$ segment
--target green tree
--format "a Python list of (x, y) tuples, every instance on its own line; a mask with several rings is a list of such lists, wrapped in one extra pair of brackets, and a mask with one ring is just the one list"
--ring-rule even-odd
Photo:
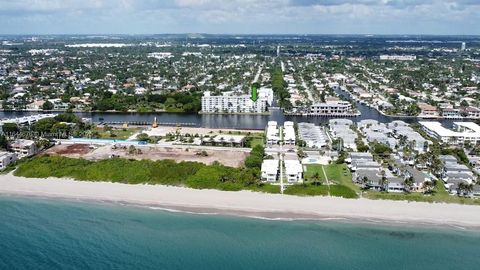
[(42, 106), (42, 109), (48, 111), (48, 110), (52, 110), (54, 108), (54, 104), (47, 100), (47, 102), (46, 100)]

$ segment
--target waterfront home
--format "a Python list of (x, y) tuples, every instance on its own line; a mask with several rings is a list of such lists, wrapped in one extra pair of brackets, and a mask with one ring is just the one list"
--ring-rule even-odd
[(262, 181), (271, 182), (276, 182), (278, 178), (279, 164), (279, 160), (275, 160), (271, 159), (273, 160), (264, 160), (261, 166), (261, 175)]
[(269, 121), (267, 125), (266, 132), (266, 136), (267, 144), (271, 145), (276, 144), (280, 141), (278, 124), (277, 123), (276, 121)]
[(410, 166), (406, 166), (403, 173), (404, 177), (404, 181), (412, 176), (413, 180), (413, 184), (410, 191), (418, 192), (419, 191), (423, 190), (424, 184), (426, 182), (431, 182), (432, 180), (430, 176), (426, 173), (418, 170), (415, 168)]
[(38, 149), (35, 142), (32, 140), (18, 139), (10, 143), (10, 148), (13, 152), (17, 154), (18, 158), (30, 157), (38, 153)]
[(2, 170), (6, 168), (8, 166), (13, 163), (17, 160), (17, 154), (15, 153), (7, 152), (3, 151), (1, 152), (0, 153), (0, 170)]
[(283, 141), (285, 145), (295, 145), (296, 139), (295, 131), (294, 127), (294, 123), (290, 121), (286, 121), (285, 123), (284, 121), (284, 127), (283, 131), (284, 135), (283, 137)]
[(471, 143), (473, 145), (480, 143), (480, 127), (478, 124), (471, 122), (453, 122), (453, 129), (448, 129), (442, 126), (441, 122), (434, 122), (420, 121), (419, 124), (421, 124), (425, 132), (431, 136), (436, 138), (444, 143), (454, 145), (463, 144), (467, 142)]
[(445, 108), (443, 109), (442, 110), (442, 116), (446, 118), (460, 118), (461, 116), (460, 110), (459, 109), (449, 108)]
[(468, 107), (464, 108), (462, 112), (465, 117), (472, 118), (476, 118), (476, 119), (480, 118), (480, 108), (469, 106), (471, 107)]
[(362, 185), (363, 188), (378, 190), (382, 190), (383, 186), (381, 185), (381, 181), (382, 177), (379, 173), (378, 171), (361, 169), (354, 172), (353, 177), (353, 181), (358, 184)]
[(389, 192), (404, 192), (405, 190), (404, 179), (400, 177), (390, 177), (386, 179), (385, 190)]
[(439, 112), (437, 108), (434, 106), (424, 103), (419, 103), (418, 106), (419, 107), (421, 111), (420, 116), (427, 116), (434, 117), (439, 116)]
[(301, 161), (295, 160), (284, 160), (285, 169), (285, 173), (287, 178), (288, 183), (295, 183), (302, 182), (303, 180), (303, 167), (300, 162)]

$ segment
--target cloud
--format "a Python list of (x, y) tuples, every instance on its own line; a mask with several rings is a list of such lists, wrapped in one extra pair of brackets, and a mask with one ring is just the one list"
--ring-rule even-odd
[(5, 26), (0, 28), (0, 32), (11, 34), (20, 33), (142, 33), (188, 32), (245, 33), (381, 33), (392, 34), (396, 33), (439, 34), (480, 34), (480, 30), (477, 25), (480, 21), (480, 1), (476, 0), (229, 0), (77, 0), (0, 0), (0, 25)]

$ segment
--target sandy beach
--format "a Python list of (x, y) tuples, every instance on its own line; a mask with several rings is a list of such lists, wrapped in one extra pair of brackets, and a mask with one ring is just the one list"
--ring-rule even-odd
[(426, 224), (471, 227), (480, 228), (480, 206), (450, 204), (358, 199), (347, 199), (332, 197), (300, 197), (276, 194), (265, 194), (246, 191), (236, 192), (227, 192), (212, 190), (196, 190), (187, 188), (145, 185), (131, 185), (102, 182), (83, 182), (66, 179), (51, 178), (47, 179), (37, 179), (17, 177), (10, 174), (0, 176), (0, 194), (9, 195), (31, 196), (77, 200), (112, 202), (202, 213), (214, 213), (245, 216), (271, 218), (300, 219), (345, 219), (377, 222)]

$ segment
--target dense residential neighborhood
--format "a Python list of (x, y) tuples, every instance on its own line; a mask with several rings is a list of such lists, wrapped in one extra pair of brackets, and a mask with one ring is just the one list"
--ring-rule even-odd
[[(206, 35), (199, 38), (186, 35), (137, 38), (127, 37), (102, 40), (89, 37), (17, 37), (4, 39), (0, 47), (0, 90), (4, 117), (0, 120), (1, 138), (0, 168), (8, 170), (29, 162), (55, 157), (105, 161), (126, 158), (130, 160), (173, 160), (177, 162), (197, 162), (210, 170), (212, 186), (222, 189), (248, 189), (296, 195), (314, 195), (453, 202), (467, 199), (476, 204), (480, 189), (478, 183), (480, 168), (480, 113), (478, 44), (472, 42), (471, 47), (448, 40), (442, 43), (426, 40), (421, 49), (407, 39), (395, 43), (383, 37), (376, 39), (373, 48), (368, 38), (355, 37), (356, 46), (350, 44), (351, 38), (326, 39), (311, 37), (315, 44), (278, 36), (253, 45), (248, 37)], [(196, 182), (191, 186), (202, 187), (205, 183)]]

